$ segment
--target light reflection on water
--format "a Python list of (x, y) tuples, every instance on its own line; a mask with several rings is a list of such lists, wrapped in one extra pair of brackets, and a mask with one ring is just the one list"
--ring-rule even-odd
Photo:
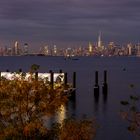
[(70, 99), (67, 104), (63, 105), (61, 105), (60, 109), (58, 111), (55, 116), (55, 121), (59, 123), (62, 123), (64, 119), (71, 118), (76, 118), (76, 113), (75, 115), (76, 107), (75, 101)]
[(63, 121), (66, 117), (66, 106), (62, 105), (60, 106), (62, 107), (60, 107), (58, 112), (57, 113), (55, 117), (57, 122), (60, 123), (64, 122)]
[(76, 118), (75, 109), (76, 109), (75, 102), (74, 100), (69, 100), (67, 104), (63, 105), (61, 105), (61, 106), (55, 114), (54, 116), (50, 115), (52, 116), (45, 116), (42, 118), (44, 122), (45, 126), (47, 126), (47, 128), (51, 128), (52, 126), (52, 124), (57, 123), (58, 123), (62, 124), (63, 120), (67, 119), (68, 118)]

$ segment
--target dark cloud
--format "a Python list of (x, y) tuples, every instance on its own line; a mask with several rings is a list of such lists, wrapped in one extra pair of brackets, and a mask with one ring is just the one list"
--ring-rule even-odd
[(58, 42), (69, 42), (73, 43), (78, 42), (86, 42), (91, 41), (95, 42), (97, 39), (98, 31), (103, 31), (103, 37), (104, 41), (110, 41), (112, 40), (120, 42), (134, 41), (139, 41), (140, 16), (140, 0), (123, 0), (119, 1), (113, 0), (0, 0), (0, 39), (6, 42), (11, 41), (18, 39), (24, 42), (25, 41), (36, 44), (53, 41), (57, 43)]

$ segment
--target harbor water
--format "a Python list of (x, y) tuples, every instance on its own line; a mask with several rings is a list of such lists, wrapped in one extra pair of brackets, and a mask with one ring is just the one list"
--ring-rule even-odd
[[(130, 95), (139, 95), (140, 89), (140, 57), (77, 57), (76, 59), (70, 58), (66, 59), (63, 57), (56, 57), (34, 56), (13, 56), (11, 57), (7, 56), (5, 57), (0, 57), (0, 71), (6, 71), (7, 69), (10, 71), (16, 71), (21, 68), (24, 71), (28, 71), (33, 63), (34, 64), (40, 65), (39, 72), (49, 72), (50, 69), (55, 72), (59, 72), (60, 68), (63, 71), (68, 73), (68, 81), (71, 82), (72, 80), (72, 76), (73, 72), (76, 72), (76, 98), (75, 102), (70, 104), (68, 108), (68, 113), (78, 118), (82, 118), (86, 116), (88, 118), (95, 118), (99, 126), (95, 140), (119, 140), (117, 139), (132, 140), (136, 138), (126, 130), (128, 125), (121, 117), (119, 112), (122, 108), (122, 105), (120, 103), (121, 100), (127, 100)], [(95, 75), (95, 71), (98, 71), (99, 79), (99, 85), (100, 89), (99, 94), (99, 98), (97, 101), (94, 96)], [(106, 98), (102, 93), (102, 87), (104, 79), (104, 70), (107, 70), (107, 76), (108, 92)], [(134, 85), (134, 89), (130, 88), (131, 83)]]

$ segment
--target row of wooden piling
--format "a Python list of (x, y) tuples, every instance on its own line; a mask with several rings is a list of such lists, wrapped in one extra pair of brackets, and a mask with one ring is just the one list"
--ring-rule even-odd
[[(50, 77), (50, 84), (53, 89), (54, 82), (54, 78), (53, 80), (54, 77), (54, 74), (52, 70), (49, 71), (49, 72), (51, 76)], [(73, 72), (73, 77), (72, 86), (75, 90), (76, 88), (76, 72)], [(64, 76), (64, 85), (65, 87), (68, 83), (68, 75), (65, 71)], [(62, 73), (62, 71), (59, 72)]]
[[(105, 69), (104, 74), (104, 80), (102, 86), (102, 90), (103, 94), (107, 94), (108, 90), (107, 77), (107, 72)], [(96, 71), (95, 74), (95, 81), (94, 90), (94, 94), (98, 95), (100, 91), (100, 87), (98, 81), (98, 71)]]
[[(54, 86), (54, 72), (51, 70), (49, 71), (50, 75), (50, 84), (53, 89)], [(76, 72), (73, 72), (73, 77), (72, 86), (75, 90), (76, 86)], [(64, 73), (64, 85), (66, 86), (68, 83), (68, 75), (65, 71)], [(38, 72), (35, 72), (35, 79), (38, 80)], [(57, 73), (63, 73), (63, 71), (61, 70)], [(22, 72), (22, 69), (19, 69), (18, 72)], [(6, 72), (10, 72), (7, 68)], [(1, 71), (0, 73), (0, 78), (1, 76)]]
[[(99, 96), (100, 88), (98, 80), (98, 71), (95, 71), (95, 79), (94, 90), (94, 94), (97, 98)], [(102, 90), (103, 94), (107, 94), (108, 90), (107, 77), (107, 72), (108, 71), (104, 70), (104, 79), (103, 77), (104, 81), (103, 79)], [(74, 98), (75, 98), (76, 84), (76, 72), (73, 72), (73, 74), (72, 87), (74, 92), (73, 93)], [(50, 86), (53, 90), (54, 86), (54, 72), (51, 70), (49, 71), (50, 75)], [(64, 73), (64, 86), (67, 86), (68, 82), (68, 75), (65, 71)], [(35, 72), (35, 79), (38, 80), (38, 72)], [(19, 69), (19, 72), (22, 72), (22, 69)], [(61, 69), (59, 72), (59, 73), (63, 73)], [(9, 70), (6, 70), (6, 72), (9, 72)], [(0, 76), (1, 78), (1, 73)]]

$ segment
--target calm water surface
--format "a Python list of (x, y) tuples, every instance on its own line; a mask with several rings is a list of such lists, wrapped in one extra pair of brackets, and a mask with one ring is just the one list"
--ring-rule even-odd
[[(123, 140), (121, 139), (128, 140), (132, 140), (136, 138), (127, 131), (127, 124), (119, 117), (119, 112), (122, 107), (119, 102), (128, 98), (134, 92), (139, 95), (140, 87), (140, 57), (111, 57), (107, 58), (103, 57), (81, 57), (77, 60), (73, 60), (69, 59), (66, 60), (62, 57), (51, 57), (27, 56), (25, 57), (0, 57), (0, 70), (4, 72), (7, 68), (11, 71), (15, 71), (21, 68), (27, 72), (32, 64), (36, 64), (40, 65), (40, 72), (47, 72), (51, 70), (58, 72), (61, 69), (66, 72), (68, 72), (69, 78), (68, 80), (71, 81), (72, 74), (74, 71), (77, 72), (77, 84), (76, 99), (75, 106), (69, 108), (70, 112), (78, 118), (83, 118), (81, 117), (86, 116), (89, 118), (93, 118), (95, 117), (97, 121), (100, 126), (97, 133), (96, 140)], [(95, 83), (94, 81), (95, 77), (94, 74), (97, 69), (99, 73), (100, 97), (98, 102), (95, 101), (94, 96), (93, 88)], [(107, 99), (104, 99), (101, 88), (103, 81), (103, 73), (104, 69), (108, 71), (108, 80), (107, 78), (109, 89)], [(131, 84), (135, 84), (135, 91), (132, 91), (129, 86)], [(70, 105), (73, 106), (73, 104)]]

